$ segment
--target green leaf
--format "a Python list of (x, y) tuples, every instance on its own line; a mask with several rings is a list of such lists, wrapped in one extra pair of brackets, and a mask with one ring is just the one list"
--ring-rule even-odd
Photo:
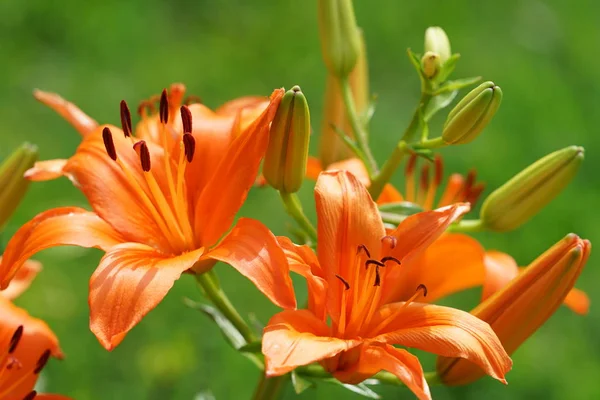
[(385, 212), (403, 215), (410, 215), (418, 213), (423, 211), (423, 208), (419, 205), (411, 202), (405, 201), (400, 202), (388, 203), (380, 205), (378, 210)]
[(457, 62), (461, 55), (455, 52), (442, 66), (440, 71), (436, 77), (436, 81), (440, 83), (445, 81), (451, 74), (454, 70), (456, 66)]
[(368, 106), (361, 117), (361, 121), (363, 125), (364, 126), (368, 126), (375, 112), (377, 100), (377, 96), (373, 95), (370, 102), (369, 102)]
[(453, 101), (456, 96), (458, 92), (457, 90), (451, 92), (447, 92), (434, 96), (429, 103), (424, 113), (424, 120), (427, 122), (439, 111), (446, 107)]
[(211, 319), (219, 328), (223, 336), (229, 344), (233, 346), (237, 351), (247, 344), (243, 336), (233, 325), (220, 311), (213, 307), (208, 305), (196, 302), (188, 298), (184, 298), (184, 304), (191, 308), (200, 311)]
[(296, 394), (300, 394), (310, 387), (314, 387), (315, 385), (314, 383), (304, 378), (298, 374), (297, 375), (296, 371), (292, 371), (291, 374), (291, 381), (294, 388)]
[(368, 398), (377, 399), (381, 398), (377, 393), (372, 390), (366, 385), (362, 383), (355, 385), (342, 383), (335, 379), (324, 379), (323, 381), (330, 383), (336, 384), (342, 386), (350, 391)]
[(462, 89), (463, 88), (474, 84), (481, 80), (481, 77), (472, 77), (460, 79), (456, 80), (448, 81), (441, 85), (433, 94), (435, 96), (439, 95), (443, 93)]

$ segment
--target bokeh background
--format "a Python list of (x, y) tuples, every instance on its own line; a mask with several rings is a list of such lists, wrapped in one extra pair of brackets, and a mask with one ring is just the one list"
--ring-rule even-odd
[[(210, 107), (244, 94), (269, 94), (274, 87), (301, 85), (310, 102), (315, 130), (311, 147), (316, 155), (325, 73), (319, 49), (315, 1), (142, 1), (8, 0), (0, 3), (0, 158), (25, 140), (38, 144), (42, 159), (65, 158), (74, 152), (80, 137), (66, 122), (32, 98), (33, 87), (58, 92), (101, 122), (119, 123), (118, 103), (123, 98), (133, 105), (174, 82), (185, 82), (190, 93), (201, 96)], [(583, 168), (568, 189), (531, 222), (512, 233), (478, 235), (486, 246), (510, 252), (523, 266), (570, 231), (596, 242), (600, 236), (598, 172), (600, 165), (599, 115), (600, 85), (598, 5), (594, 2), (515, 0), (500, 2), (382, 1), (356, 1), (357, 19), (364, 29), (370, 60), (372, 91), (378, 95), (377, 111), (371, 125), (373, 149), (382, 162), (406, 125), (419, 95), (418, 79), (406, 57), (407, 46), (421, 53), (424, 28), (438, 24), (448, 31), (454, 50), (463, 54), (454, 77), (480, 75), (499, 84), (505, 93), (503, 105), (492, 123), (474, 143), (444, 152), (450, 171), (464, 172), (474, 166), (488, 186), (486, 193), (541, 156), (570, 144), (584, 145), (587, 154)], [(182, 297), (202, 298), (189, 276), (180, 279), (168, 297), (131, 332), (124, 342), (110, 354), (101, 347), (88, 329), (87, 282), (101, 255), (99, 251), (60, 247), (37, 255), (46, 267), (18, 304), (47, 321), (59, 337), (67, 359), (51, 362), (44, 373), (44, 383), (48, 391), (65, 393), (77, 399), (191, 399), (207, 389), (218, 399), (249, 398), (259, 374), (253, 365), (226, 345), (215, 327), (204, 316), (182, 305)], [(593, 254), (577, 285), (588, 292), (593, 303), (589, 316), (580, 317), (563, 308), (514, 355), (515, 365), (506, 387), (488, 378), (466, 388), (432, 387), (435, 399), (502, 399), (506, 398), (587, 399), (600, 398), (600, 322), (597, 255)], [(3, 244), (18, 227), (43, 209), (65, 205), (87, 205), (80, 193), (64, 180), (34, 184), (3, 235)], [(246, 281), (225, 265), (217, 266), (224, 286), (243, 314), (252, 313), (264, 323), (276, 310)], [(273, 190), (254, 190), (240, 214), (264, 220), (277, 234), (285, 234), (290, 223)], [(323, 384), (300, 395), (300, 399), (360, 398), (340, 387)], [(469, 309), (478, 301), (479, 289), (447, 299), (445, 303)], [(413, 398), (402, 388), (377, 388), (387, 398)], [(301, 194), (309, 213), (313, 213), (311, 185), (307, 182)], [(431, 130), (438, 133), (444, 117), (438, 116)], [(432, 370), (433, 358), (424, 358), (425, 370)], [(290, 387), (285, 398), (296, 398)], [(400, 185), (403, 176), (393, 178)]]

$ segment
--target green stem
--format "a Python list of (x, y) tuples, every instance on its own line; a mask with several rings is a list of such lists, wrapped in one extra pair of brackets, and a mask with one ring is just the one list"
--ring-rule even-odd
[(310, 237), (315, 244), (317, 240), (317, 232), (315, 228), (310, 221), (303, 212), (300, 201), (295, 193), (289, 193), (279, 192), (280, 196), (289, 215), (292, 216), (301, 227)]
[(417, 130), (419, 123), (421, 113), (424, 113), (432, 97), (430, 94), (422, 93), (420, 98), (419, 103), (414, 112), (411, 121), (409, 125), (406, 129), (403, 135), (401, 140), (407, 142), (411, 142)]
[(212, 270), (206, 273), (196, 275), (196, 279), (198, 283), (202, 288), (208, 300), (231, 322), (244, 338), (249, 343), (259, 340), (259, 339), (243, 319), (220, 287), (214, 276), (214, 272)]
[(275, 400), (281, 398), (288, 379), (290, 375), (285, 375), (273, 377), (267, 377), (263, 373), (257, 387), (256, 388), (252, 400)]
[(443, 137), (436, 137), (438, 138), (429, 139), (422, 142), (413, 146), (415, 150), (416, 149), (432, 149), (444, 147), (448, 145), (442, 138)]
[[(306, 377), (319, 378), (331, 378), (331, 375), (319, 365), (312, 364), (314, 365), (303, 366), (296, 369), (296, 373)], [(397, 385), (404, 386), (403, 382), (399, 380), (396, 376), (388, 372), (383, 371), (374, 375), (372, 378), (376, 379), (385, 384)], [(433, 371), (424, 373), (425, 378), (430, 385), (433, 385), (441, 383), (437, 373)]]
[(485, 231), (485, 226), (480, 218), (475, 220), (463, 220), (456, 224), (450, 225), (448, 230), (452, 232), (469, 233)]
[(406, 142), (400, 141), (394, 149), (392, 154), (385, 163), (382, 169), (373, 179), (369, 187), (369, 191), (373, 199), (377, 200), (386, 185), (390, 180), (396, 170), (399, 166), (405, 154), (407, 147)]
[(368, 172), (371, 177), (378, 173), (378, 167), (369, 147), (368, 142), (367, 134), (357, 114), (356, 109), (352, 95), (352, 90), (348, 78), (340, 78), (340, 85), (348, 119), (353, 131), (355, 140), (359, 148), (363, 154), (363, 161)]

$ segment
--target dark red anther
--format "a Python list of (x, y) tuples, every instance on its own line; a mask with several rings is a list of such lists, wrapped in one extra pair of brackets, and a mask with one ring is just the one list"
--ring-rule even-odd
[(474, 207), (485, 188), (485, 184), (483, 182), (475, 184), (471, 187), (469, 192), (467, 194), (466, 192), (466, 196), (465, 200), (471, 204), (472, 208)]
[(399, 265), (402, 263), (396, 258), (391, 256), (386, 256), (381, 259), (381, 262), (385, 264), (388, 261), (392, 261)]
[(191, 163), (193, 159), (195, 151), (195, 139), (191, 133), (184, 133), (183, 138), (185, 156), (186, 156), (188, 162)]
[(117, 155), (111, 131), (108, 127), (104, 127), (102, 133), (103, 140), (105, 147), (107, 153), (112, 160), (115, 161), (117, 160)]
[(10, 354), (14, 352), (16, 349), (23, 334), (23, 327), (21, 324), (15, 331), (12, 336), (9, 345), (8, 353)]
[(381, 240), (382, 244), (389, 241), (390, 249), (394, 249), (396, 247), (397, 241), (396, 237), (388, 235), (389, 236), (384, 236)]
[(41, 371), (45, 366), (51, 354), (51, 352), (48, 348), (42, 355), (38, 360), (34, 372), (34, 374), (39, 374)]
[(441, 184), (443, 177), (443, 161), (440, 155), (438, 153), (435, 158), (435, 163), (434, 180), (434, 184), (437, 188)]
[(419, 284), (416, 290), (417, 291), (422, 290), (423, 292), (423, 296), (426, 297), (428, 292), (427, 287), (423, 284)]
[(422, 190), (427, 190), (427, 189), (429, 185), (429, 164), (424, 164), (421, 171), (420, 181), (420, 185)]
[(414, 154), (411, 154), (407, 163), (405, 171), (405, 176), (410, 176), (413, 174), (417, 159), (417, 155), (413, 153)]
[(345, 290), (349, 290), (350, 289), (350, 285), (349, 284), (346, 280), (339, 275), (336, 274), (335, 276), (341, 281), (345, 288)]
[(140, 159), (141, 166), (143, 171), (146, 172), (150, 171), (151, 167), (150, 153), (149, 152), (148, 147), (145, 141), (141, 140), (134, 144), (133, 148), (137, 153)]
[(381, 282), (381, 279), (379, 270), (379, 266), (377, 266), (375, 270), (375, 279), (374, 286), (380, 286)]
[(475, 169), (471, 169), (468, 174), (465, 181), (464, 188), (466, 194), (470, 191), (476, 180), (476, 171)]
[(186, 133), (191, 133), (192, 131), (192, 116), (191, 112), (188, 107), (184, 105), (180, 109), (183, 128), (183, 132)]
[(32, 400), (36, 397), (37, 393), (34, 389), (33, 391), (29, 392), (23, 399), (24, 400)]
[(380, 261), (372, 259), (370, 259), (365, 262), (365, 268), (367, 268), (371, 265), (375, 265), (379, 267), (380, 266), (385, 266), (385, 264)]
[(160, 118), (160, 122), (167, 125), (168, 121), (169, 112), (168, 97), (167, 90), (165, 89), (164, 88), (160, 98), (160, 105), (159, 110)]
[(130, 137), (132, 133), (132, 123), (130, 110), (125, 100), (120, 101), (120, 115), (122, 128), (125, 137)]
[(362, 244), (358, 246), (357, 251), (357, 255), (360, 254), (361, 251), (363, 251), (367, 256), (369, 258), (371, 257), (370, 253), (368, 249), (365, 245)]

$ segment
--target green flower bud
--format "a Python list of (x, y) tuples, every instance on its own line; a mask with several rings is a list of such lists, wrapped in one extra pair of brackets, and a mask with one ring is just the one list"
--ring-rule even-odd
[(482, 205), (480, 216), (483, 225), (488, 229), (499, 232), (512, 230), (520, 226), (537, 213), (563, 190), (576, 174), (584, 158), (584, 148), (577, 146), (571, 146), (552, 153), (542, 158), (522, 171), (502, 186), (489, 195)]
[(38, 156), (37, 147), (31, 144), (25, 143), (7, 158), (0, 167), (0, 231), (20, 203), (28, 187), (30, 182), (24, 178), (24, 173), (33, 166)]
[(340, 78), (345, 78), (354, 69), (360, 50), (360, 37), (351, 0), (318, 0), (318, 17), (321, 40), (321, 45), (323, 57), (326, 65), (330, 73)]
[(502, 90), (492, 82), (488, 81), (475, 88), (460, 101), (449, 114), (444, 126), (442, 137), (445, 143), (450, 144), (463, 144), (468, 143), (474, 140), (488, 124), (495, 114), (499, 107), (502, 99)]
[(439, 58), (441, 64), (445, 63), (449, 59), (451, 55), (451, 48), (449, 40), (444, 30), (440, 27), (428, 27), (425, 33), (425, 40), (424, 49), (425, 53), (430, 52), (437, 54)]
[(431, 52), (426, 52), (421, 60), (421, 64), (423, 71), (425, 77), (430, 79), (436, 76), (440, 70), (441, 64), (439, 54)]
[(310, 130), (310, 119), (308, 103), (299, 86), (295, 86), (290, 90), (286, 92), (279, 106), (271, 126), (269, 142), (264, 162), (263, 171), (264, 177), (271, 186), (285, 193), (293, 193), (299, 190), (305, 176), (308, 153)]

